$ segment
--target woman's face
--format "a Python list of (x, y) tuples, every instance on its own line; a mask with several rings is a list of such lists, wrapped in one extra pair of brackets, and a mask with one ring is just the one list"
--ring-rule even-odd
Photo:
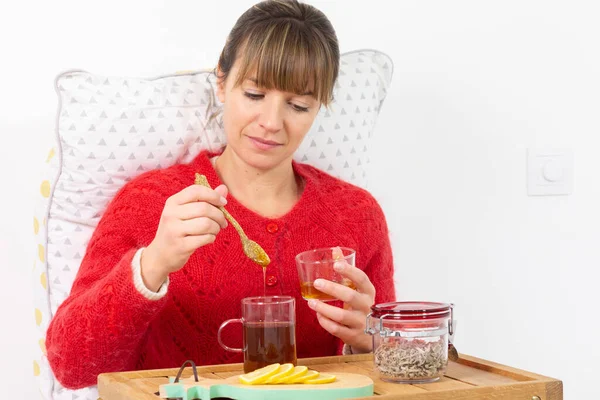
[(227, 144), (246, 164), (261, 170), (269, 170), (287, 161), (291, 162), (294, 153), (311, 127), (320, 107), (319, 101), (310, 93), (288, 93), (273, 89), (268, 90), (257, 86), (255, 77), (251, 75), (238, 86), (234, 87), (239, 68), (236, 62), (230, 71), (226, 80), (218, 82), (217, 95), (223, 106), (223, 119), (224, 127), (227, 137)]

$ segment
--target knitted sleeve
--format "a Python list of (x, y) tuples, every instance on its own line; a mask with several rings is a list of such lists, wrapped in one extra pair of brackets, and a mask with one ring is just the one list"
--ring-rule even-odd
[(394, 277), (394, 265), (388, 227), (384, 213), (379, 204), (372, 195), (363, 190), (361, 195), (357, 195), (354, 199), (354, 207), (353, 212), (349, 212), (348, 225), (352, 231), (356, 232), (355, 239), (359, 245), (357, 251), (359, 255), (357, 259), (357, 266), (364, 270), (375, 287), (376, 291), (375, 303), (391, 302), (396, 300)]
[[(355, 239), (358, 244), (357, 254), (361, 255), (357, 260), (357, 267), (363, 269), (376, 289), (375, 304), (390, 302), (396, 301), (394, 277), (394, 264), (387, 223), (383, 211), (377, 201), (369, 193), (363, 192), (353, 198), (353, 210), (348, 212), (349, 217), (347, 221), (349, 231), (356, 232)], [(337, 354), (353, 354), (353, 349), (341, 342), (337, 350)]]
[(374, 253), (365, 271), (370, 278), (376, 290), (375, 304), (391, 302), (396, 301), (395, 285), (394, 278), (394, 269), (392, 252), (388, 237), (386, 233), (379, 244), (379, 248)]
[(59, 307), (48, 328), (46, 345), (48, 360), (57, 379), (67, 388), (75, 389), (97, 384), (97, 375), (101, 373), (135, 369), (146, 332), (150, 323), (162, 311), (168, 296), (155, 300), (147, 299), (134, 285), (132, 261), (138, 249), (148, 244), (154, 237), (166, 196), (160, 194), (160, 183), (148, 178), (131, 182), (120, 191), (109, 205), (90, 241), (68, 298)]

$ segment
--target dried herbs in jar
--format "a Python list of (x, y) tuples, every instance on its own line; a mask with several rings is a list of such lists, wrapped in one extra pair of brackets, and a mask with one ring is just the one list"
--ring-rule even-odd
[(403, 339), (397, 340), (390, 340), (382, 344), (375, 349), (374, 359), (375, 367), (379, 373), (382, 379), (391, 380), (414, 380), (425, 381), (434, 380), (438, 379), (445, 370), (447, 363), (447, 351), (442, 340), (431, 342), (418, 339), (407, 340)]
[(404, 383), (423, 383), (435, 381), (442, 377), (446, 369), (448, 361), (448, 338), (452, 331), (452, 311), (453, 305), (440, 303), (410, 302), (396, 302), (376, 305), (372, 307), (372, 311), (367, 318), (367, 328), (365, 332), (373, 336), (374, 362), (374, 368), (382, 380)]

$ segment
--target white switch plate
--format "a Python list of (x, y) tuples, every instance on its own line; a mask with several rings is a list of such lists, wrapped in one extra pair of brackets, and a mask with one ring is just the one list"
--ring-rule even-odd
[(533, 196), (564, 195), (570, 195), (573, 191), (573, 154), (571, 150), (565, 149), (528, 149), (527, 174), (528, 172), (528, 195)]

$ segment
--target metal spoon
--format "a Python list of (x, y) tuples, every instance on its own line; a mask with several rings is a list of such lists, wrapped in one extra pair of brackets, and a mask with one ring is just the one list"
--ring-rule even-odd
[[(454, 337), (456, 330), (456, 320), (454, 320), (451, 316), (451, 320), (449, 324), (448, 348), (448, 359), (455, 362), (459, 360), (459, 354), (456, 348), (453, 343), (454, 341)], [(453, 303), (452, 305), (452, 309), (454, 307)]]
[[(255, 242), (249, 239), (240, 225), (223, 206), (217, 207), (223, 212), (226, 218), (233, 226), (239, 234), (245, 255), (256, 263), (264, 268), (270, 263), (270, 259), (262, 247)], [(196, 172), (195, 177), (195, 183), (206, 187), (211, 188), (206, 177)]]
[(459, 358), (459, 354), (457, 350), (453, 344), (451, 343), (453, 342), (449, 342), (448, 347), (448, 356), (449, 360), (457, 362)]

